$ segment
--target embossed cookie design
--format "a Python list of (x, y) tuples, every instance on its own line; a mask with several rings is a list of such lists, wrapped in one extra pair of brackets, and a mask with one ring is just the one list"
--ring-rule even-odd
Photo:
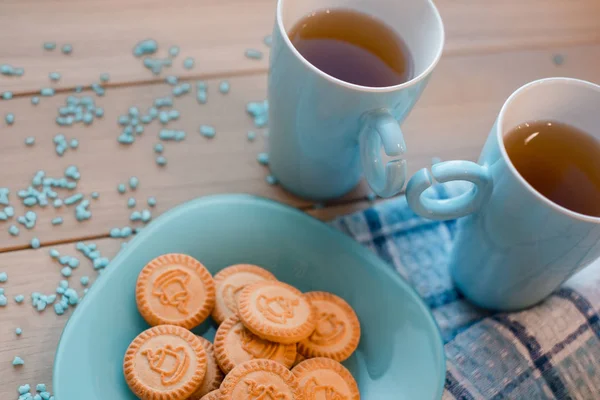
[(301, 392), (297, 381), (293, 374), (284, 366), (277, 362), (269, 360), (260, 359), (246, 362), (241, 364), (232, 370), (225, 379), (220, 389), (220, 400), (306, 400)]
[(272, 342), (258, 337), (244, 327), (238, 317), (234, 316), (224, 321), (218, 329), (215, 338), (215, 352), (218, 364), (225, 373), (228, 373), (238, 365), (244, 362), (256, 359), (268, 359), (279, 362), (288, 368), (292, 366), (296, 358), (296, 344), (284, 344)]
[(295, 343), (308, 337), (313, 331), (315, 327), (315, 310), (305, 296), (294, 287), (278, 281), (261, 281), (244, 288), (238, 298), (238, 307), (241, 321), (251, 332), (262, 338), (275, 342), (288, 344)]
[(139, 312), (150, 325), (171, 324), (190, 329), (198, 325), (206, 319), (214, 307), (215, 301), (215, 286), (212, 277), (206, 268), (197, 260), (189, 256), (181, 254), (166, 254), (156, 258), (146, 265), (138, 277), (136, 288), (136, 299)]
[(327, 399), (328, 400), (360, 400), (360, 393), (356, 382), (349, 371), (337, 361), (326, 358), (314, 358), (303, 361), (294, 368), (292, 372), (297, 379), (305, 400)]
[(316, 309), (316, 323), (315, 330), (305, 339), (298, 343), (298, 352), (307, 358), (320, 357), (326, 357), (341, 362), (351, 356), (359, 344), (361, 332), (359, 321), (354, 311), (348, 303), (341, 298), (333, 294), (325, 292), (309, 292), (304, 295)]
[(159, 325), (145, 331), (133, 340), (126, 352), (123, 363), (126, 382), (134, 394), (144, 400), (175, 400), (184, 399), (191, 395), (201, 384), (205, 376), (207, 368), (207, 356), (200, 340), (189, 331), (180, 327), (171, 325)]
[(226, 268), (217, 273), (214, 278), (216, 289), (216, 300), (215, 307), (212, 313), (213, 319), (219, 324), (229, 317), (238, 314), (237, 303), (237, 298), (242, 289), (247, 286), (256, 282), (266, 280), (276, 280), (275, 276), (263, 268), (254, 265), (246, 264), (238, 264)]
[(210, 392), (218, 390), (224, 378), (224, 374), (219, 367), (216, 358), (213, 344), (207, 339), (198, 336), (199, 339), (207, 354), (207, 371), (200, 387), (187, 399), (190, 400), (199, 400)]

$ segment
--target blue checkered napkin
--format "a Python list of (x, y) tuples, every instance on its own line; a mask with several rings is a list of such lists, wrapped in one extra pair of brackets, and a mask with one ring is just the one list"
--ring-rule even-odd
[[(491, 314), (468, 303), (454, 288), (447, 269), (449, 253), (456, 228), (455, 221), (437, 222), (418, 217), (408, 208), (405, 197), (383, 203), (365, 211), (339, 218), (330, 224), (369, 248), (390, 264), (407, 281), (414, 287), (432, 311), (442, 332), (447, 358), (447, 375), (443, 399), (521, 399), (525, 400), (556, 399), (600, 400), (600, 261), (590, 266), (575, 276), (542, 304), (523, 312)], [(445, 199), (454, 193), (446, 184), (433, 195)]]

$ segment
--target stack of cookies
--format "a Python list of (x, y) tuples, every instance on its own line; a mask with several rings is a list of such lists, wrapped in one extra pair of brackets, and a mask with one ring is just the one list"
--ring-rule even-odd
[[(140, 273), (136, 289), (136, 298), (139, 312), (152, 327), (133, 340), (124, 356), (124, 374), (129, 387), (140, 399), (147, 400), (358, 400), (360, 396), (356, 382), (348, 370), (340, 364), (354, 352), (360, 340), (360, 324), (354, 311), (343, 299), (330, 293), (322, 292), (302, 293), (294, 287), (279, 281), (269, 271), (254, 265), (236, 265), (225, 268), (213, 277), (201, 263), (190, 256), (179, 254), (167, 254), (152, 260)], [(213, 343), (188, 331), (211, 316), (219, 326)]]

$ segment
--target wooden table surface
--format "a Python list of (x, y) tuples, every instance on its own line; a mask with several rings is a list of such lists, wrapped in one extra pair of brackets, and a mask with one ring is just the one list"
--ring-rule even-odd
[[(250, 193), (286, 202), (324, 220), (369, 206), (368, 189), (364, 183), (342, 199), (320, 208), (265, 182), (268, 170), (256, 162), (256, 155), (265, 149), (265, 137), (260, 133), (254, 143), (246, 141), (247, 130), (255, 130), (244, 108), (247, 102), (265, 99), (268, 58), (253, 60), (243, 57), (247, 47), (269, 52), (261, 40), (271, 31), (276, 0), (179, 0), (175, 2), (152, 0), (60, 0), (3, 0), (0, 7), (0, 63), (25, 68), (23, 77), (0, 77), (0, 92), (13, 91), (14, 99), (0, 101), (0, 187), (10, 188), (10, 201), (16, 212), (15, 217), (0, 224), (0, 271), (9, 274), (8, 282), (3, 284), (10, 304), (0, 308), (0, 399), (17, 399), (16, 387), (21, 384), (51, 383), (52, 365), (57, 341), (71, 311), (59, 317), (50, 308), (40, 314), (31, 305), (31, 292), (53, 293), (60, 279), (60, 266), (47, 255), (51, 247), (65, 254), (78, 255), (73, 245), (80, 240), (94, 241), (104, 256), (111, 257), (119, 250), (122, 239), (109, 238), (110, 228), (129, 225), (127, 199), (134, 196), (138, 203), (137, 209), (147, 208), (145, 199), (155, 195), (158, 204), (152, 211), (153, 217), (180, 203), (207, 194), (239, 192)], [(511, 92), (528, 81), (548, 76), (567, 76), (600, 82), (600, 2), (596, 0), (509, 0), (490, 2), (471, 0), (437, 0), (444, 21), (447, 37), (444, 55), (424, 95), (404, 125), (410, 173), (430, 164), (432, 157), (475, 160), (502, 103)], [(187, 131), (185, 142), (165, 144), (166, 168), (157, 167), (152, 147), (157, 142), (158, 122), (151, 123), (131, 147), (116, 143), (120, 130), (116, 119), (134, 105), (145, 111), (156, 97), (169, 95), (172, 89), (162, 79), (168, 73), (186, 80), (207, 80), (209, 87), (209, 103), (199, 106), (193, 93), (175, 99), (175, 107), (182, 117), (168, 127)], [(34, 230), (23, 229), (18, 237), (9, 236), (7, 228), (26, 212), (16, 192), (27, 188), (37, 170), (44, 170), (48, 176), (60, 177), (67, 166), (76, 164), (82, 175), (76, 191), (87, 195), (96, 190), (101, 196), (91, 202), (92, 219), (77, 223), (72, 207), (33, 207), (38, 216)], [(96, 104), (105, 109), (105, 116), (89, 126), (60, 127), (54, 122), (59, 109), (78, 84), (86, 86), (85, 95), (103, 72), (111, 74), (104, 97), (95, 97)], [(159, 41), (159, 56), (165, 56), (170, 45), (180, 45), (181, 53), (161, 77), (153, 76), (132, 53), (133, 45), (148, 37)], [(79, 140), (79, 147), (58, 157), (51, 142), (57, 133)], [(89, 262), (81, 256), (82, 264), (69, 281), (80, 292), (79, 276), (96, 276)], [(141, 183), (136, 191), (120, 195), (115, 188), (132, 176), (138, 177)], [(55, 97), (42, 97), (39, 106), (30, 102), (43, 86), (57, 89)], [(218, 134), (211, 141), (198, 134), (199, 124), (214, 125)], [(222, 96), (216, 88), (224, 78), (232, 84), (230, 93)], [(17, 117), (13, 126), (4, 125), (4, 114), (12, 112)], [(194, 57), (196, 66), (190, 70), (182, 68), (185, 57)], [(58, 43), (58, 49), (48, 52), (41, 47), (46, 40)], [(10, 363), (17, 354), (25, 360), (25, 366), (14, 368)], [(73, 46), (72, 55), (61, 54), (60, 47), (67, 42)], [(59, 82), (51, 83), (48, 76), (51, 71), (63, 74)], [(50, 222), (55, 216), (64, 216), (63, 226), (53, 226)], [(12, 298), (19, 293), (27, 296), (24, 304), (16, 304)], [(30, 249), (30, 239), (38, 237), (42, 248)], [(34, 146), (23, 144), (27, 136), (35, 136)], [(555, 54), (563, 56), (563, 64), (553, 62)], [(24, 333), (18, 338), (13, 331), (20, 326)]]

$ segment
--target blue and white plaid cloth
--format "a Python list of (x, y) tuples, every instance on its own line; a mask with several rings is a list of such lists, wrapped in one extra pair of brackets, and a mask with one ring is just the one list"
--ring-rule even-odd
[[(427, 220), (417, 216), (409, 209), (405, 197), (380, 204), (367, 210), (340, 218), (330, 223), (372, 250), (391, 265), (408, 282), (412, 285), (431, 309), (442, 333), (447, 357), (447, 372), (443, 399), (521, 399), (525, 400), (554, 399), (599, 400), (600, 394), (600, 261), (587, 267), (541, 304), (528, 310), (515, 313), (491, 313), (471, 305), (454, 287), (447, 268), (449, 254), (456, 229), (455, 221), (441, 222)], [(437, 190), (437, 197), (446, 198), (453, 194), (449, 185)]]

